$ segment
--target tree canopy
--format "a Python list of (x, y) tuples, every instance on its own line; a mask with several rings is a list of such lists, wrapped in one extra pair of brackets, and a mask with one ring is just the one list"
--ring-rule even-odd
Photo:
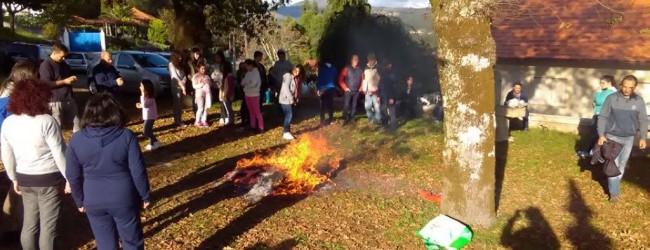
[(188, 48), (194, 46), (206, 47), (212, 40), (213, 35), (218, 38), (222, 38), (227, 35), (233, 28), (240, 28), (252, 33), (252, 26), (247, 22), (257, 15), (270, 15), (269, 10), (275, 9), (280, 5), (285, 4), (289, 0), (274, 0), (270, 1), (260, 0), (222, 0), (218, 1), (204, 0), (172, 0), (172, 5), (176, 15), (176, 19), (174, 23), (174, 33), (173, 43), (176, 48)]

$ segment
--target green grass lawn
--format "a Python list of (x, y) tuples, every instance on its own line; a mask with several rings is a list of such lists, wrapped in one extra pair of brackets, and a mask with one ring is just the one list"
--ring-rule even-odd
[(49, 41), (48, 40), (42, 37), (26, 31), (25, 30), (17, 29), (15, 34), (13, 34), (9, 28), (0, 27), (0, 41), (22, 42), (35, 43), (46, 43)]
[[(175, 129), (171, 127), (172, 120), (167, 117), (156, 122), (156, 134), (165, 147), (146, 155), (154, 202), (143, 214), (147, 249), (425, 249), (415, 232), (440, 213), (438, 207), (418, 196), (418, 188), (439, 193), (443, 176), (442, 150), (443, 146), (442, 126), (423, 119), (413, 120), (403, 125), (396, 134), (385, 133), (382, 129), (368, 124), (364, 117), (354, 125), (344, 127), (338, 124), (317, 130), (318, 120), (315, 115), (316, 102), (304, 101), (295, 115), (297, 122), (292, 128), (299, 137), (306, 133), (322, 135), (343, 159), (342, 169), (334, 176), (335, 188), (307, 196), (269, 197), (252, 206), (246, 204), (240, 194), (229, 186), (220, 186), (216, 183), (224, 174), (232, 170), (239, 159), (252, 157), (255, 152), (263, 150), (280, 151), (287, 143), (281, 139), (280, 110), (265, 105), (267, 130), (264, 134), (252, 134), (225, 127)], [(503, 181), (497, 224), (487, 229), (474, 228), (475, 238), (467, 249), (640, 249), (649, 242), (650, 222), (650, 179), (649, 160), (639, 156), (632, 160), (622, 187), (623, 201), (616, 204), (609, 204), (601, 186), (591, 177), (601, 172), (586, 165), (582, 168), (574, 152), (579, 138), (574, 135), (534, 129), (528, 132), (514, 133), (515, 140), (507, 144), (499, 143), (497, 153), (507, 154), (502, 176)], [(64, 229), (60, 233), (68, 249), (93, 248), (92, 236), (84, 216), (76, 213), (69, 197), (64, 204)], [(142, 124), (135, 121), (130, 128), (141, 133)], [(188, 124), (193, 117), (187, 111), (184, 116)], [(211, 111), (211, 118), (216, 119), (216, 109)]]

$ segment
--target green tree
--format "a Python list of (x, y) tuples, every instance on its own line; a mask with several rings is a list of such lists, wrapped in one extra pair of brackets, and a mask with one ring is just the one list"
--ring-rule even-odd
[(316, 58), (318, 55), (318, 44), (320, 40), (324, 30), (326, 22), (325, 14), (320, 13), (317, 3), (315, 1), (305, 0), (302, 4), (302, 14), (298, 21), (300, 31), (307, 36), (308, 40), (308, 58)]
[(162, 20), (158, 19), (155, 19), (150, 22), (148, 30), (148, 37), (149, 41), (155, 44), (160, 47), (168, 42), (169, 34), (167, 27), (165, 25)]
[(74, 14), (73, 11), (75, 11), (77, 3), (73, 1), (65, 0), (53, 0), (51, 3), (45, 4), (43, 13), (42, 18), (48, 23), (60, 26), (60, 27), (66, 25), (71, 19)]
[(444, 108), (445, 116), (444, 123), (445, 137), (444, 164), (446, 168), (444, 173), (442, 212), (471, 225), (488, 227), (496, 221), (495, 192), (495, 95), (494, 90), (495, 84), (493, 67), (496, 61), (496, 50), (490, 27), (490, 10), (495, 6), (496, 0), (430, 0), (434, 17), (434, 26), (438, 39), (439, 70), (442, 94), (445, 103)]
[(325, 9), (325, 13), (328, 19), (337, 14), (338, 13), (342, 12), (346, 6), (362, 6), (366, 13), (370, 13), (371, 9), (371, 7), (368, 2), (367, 0), (328, 0), (327, 3), (328, 3)]
[(107, 7), (106, 9), (102, 9), (102, 13), (101, 16), (107, 18), (125, 22), (129, 22), (132, 21), (133, 17), (133, 13), (131, 11), (132, 6), (128, 5), (124, 5), (116, 4), (111, 7)]
[(158, 11), (158, 15), (161, 20), (165, 26), (168, 35), (167, 36), (167, 42), (171, 43), (174, 36), (174, 30), (175, 14), (173, 9), (169, 9), (165, 8)]
[(45, 4), (51, 2), (51, 0), (1, 0), (0, 4), (4, 5), (4, 7), (9, 16), (10, 20), (10, 27), (11, 31), (15, 34), (16, 14), (27, 9), (38, 10), (42, 10)]
[(46, 23), (43, 27), (43, 34), (47, 39), (52, 40), (57, 40), (59, 36), (61, 31), (60, 30), (59, 25), (52, 23)]
[(227, 0), (215, 1), (193, 0), (172, 0), (172, 5), (176, 15), (174, 26), (174, 34), (173, 43), (176, 48), (180, 49), (195, 46), (200, 46), (207, 47), (211, 42), (210, 38), (215, 37), (218, 41), (223, 41), (233, 29), (242, 29), (252, 35), (252, 26), (250, 22), (257, 15), (269, 15), (270, 11), (289, 1), (287, 0)]

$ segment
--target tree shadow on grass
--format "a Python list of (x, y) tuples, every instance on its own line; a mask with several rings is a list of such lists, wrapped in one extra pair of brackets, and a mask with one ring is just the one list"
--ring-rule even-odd
[(276, 245), (271, 245), (267, 243), (258, 243), (252, 246), (247, 247), (243, 250), (290, 250), (294, 248), (294, 247), (298, 245), (298, 241), (294, 239), (288, 239)]
[[(242, 195), (242, 193), (235, 188), (227, 181), (216, 186), (185, 203), (177, 206), (145, 222), (145, 237), (150, 237), (194, 213), (199, 212), (222, 201)], [(248, 158), (252, 158), (257, 152), (250, 152), (250, 153), (228, 158), (220, 161), (217, 163), (208, 165), (185, 177), (175, 183), (157, 190), (152, 193), (152, 197), (156, 200), (170, 198), (179, 193), (213, 183), (217, 184), (217, 182), (229, 172), (235, 169), (238, 160)], [(275, 151), (285, 146), (281, 145), (265, 149)], [(152, 228), (147, 228), (150, 224)]]
[(646, 193), (650, 194), (650, 168), (647, 166), (650, 165), (649, 159), (645, 157), (632, 157), (628, 162), (628, 166), (625, 171), (624, 178), (623, 176), (623, 181), (631, 183), (645, 190)]
[[(256, 226), (256, 225), (280, 211), (294, 205), (308, 197), (307, 195), (296, 195), (292, 196), (269, 196), (264, 198), (259, 202), (247, 210), (244, 214), (232, 221), (225, 227), (221, 229), (209, 238), (204, 240), (196, 249), (220, 249), (233, 243), (237, 237), (245, 233)], [(261, 241), (265, 239), (257, 239)]]
[(611, 240), (591, 223), (591, 219), (593, 215), (593, 211), (588, 207), (583, 197), (574, 180), (570, 180), (569, 185), (570, 192), (568, 197), (569, 201), (567, 208), (576, 220), (566, 231), (567, 238), (571, 241), (574, 249), (612, 249), (612, 244)]
[[(559, 240), (548, 222), (539, 208), (535, 207), (530, 207), (525, 210), (517, 210), (514, 216), (509, 219), (505, 227), (503, 228), (500, 240), (501, 245), (515, 250), (524, 249), (560, 249), (560, 245)], [(516, 222), (522, 219), (522, 213), (528, 221), (528, 227), (523, 228), (513, 232)]]
[[(598, 183), (602, 190), (604, 194), (608, 194), (608, 187), (607, 178), (604, 173), (602, 164), (592, 165), (591, 162), (591, 158), (583, 158), (585, 159), (579, 157), (577, 163), (580, 168), (580, 172), (589, 171), (591, 176), (591, 178), (594, 182)], [(580, 132), (581, 136), (581, 139), (576, 140), (575, 146), (574, 148), (576, 152), (581, 150), (585, 150), (589, 144), (593, 142), (591, 135), (586, 132)], [(579, 130), (584, 130), (584, 129), (579, 127)]]
[(495, 143), (495, 156), (496, 160), (495, 173), (495, 210), (498, 210), (500, 204), (501, 196), (503, 188), (503, 184), (505, 176), (505, 170), (507, 163), (508, 154), (509, 146), (509, 141), (505, 140), (506, 141), (499, 141)]
[[(259, 152), (250, 152), (248, 153), (224, 159), (216, 163), (206, 165), (206, 166), (199, 168), (194, 172), (184, 177), (175, 183), (164, 187), (152, 192), (152, 197), (156, 200), (170, 198), (175, 195), (182, 192), (200, 187), (212, 182), (215, 182), (224, 176), (229, 172), (235, 169), (237, 160), (251, 158)], [(285, 145), (278, 145), (264, 150), (276, 151), (286, 146)]]

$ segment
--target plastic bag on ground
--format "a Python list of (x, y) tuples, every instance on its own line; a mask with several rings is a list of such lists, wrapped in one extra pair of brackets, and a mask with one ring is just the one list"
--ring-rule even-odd
[(428, 223), (422, 229), (418, 231), (418, 235), (423, 239), (427, 249), (452, 249), (450, 250), (460, 249), (468, 244), (472, 239), (473, 235), (471, 230), (467, 226), (460, 222), (445, 215), (439, 215)]

